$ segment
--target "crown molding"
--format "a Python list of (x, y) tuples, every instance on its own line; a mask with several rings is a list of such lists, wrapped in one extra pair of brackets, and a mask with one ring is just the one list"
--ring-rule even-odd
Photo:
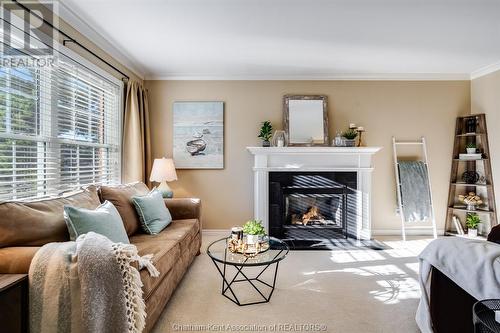
[(145, 75), (145, 71), (137, 66), (137, 62), (133, 60), (133, 57), (127, 55), (125, 51), (112, 42), (109, 38), (106, 38), (83, 20), (83, 18), (77, 14), (60, 0), (58, 3), (58, 10), (57, 15), (63, 20), (84, 36), (91, 42), (108, 54), (125, 67), (141, 79), (144, 79)]
[(473, 80), (492, 73), (500, 70), (500, 61), (483, 67), (477, 70), (472, 72), (470, 76), (470, 80)]
[(312, 75), (210, 75), (202, 74), (178, 73), (180, 74), (156, 75), (147, 75), (144, 80), (206, 80), (214, 81), (218, 80), (222, 81), (255, 80), (266, 80), (285, 81), (290, 80), (303, 81), (308, 80), (315, 81), (319, 81), (323, 80), (328, 81), (342, 80), (349, 81), (465, 81), (470, 80), (470, 74), (466, 73), (389, 73), (344, 74)]

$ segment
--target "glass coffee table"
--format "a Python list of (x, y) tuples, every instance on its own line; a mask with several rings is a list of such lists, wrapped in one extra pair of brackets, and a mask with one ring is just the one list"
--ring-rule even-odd
[[(278, 239), (269, 237), (269, 249), (252, 257), (249, 257), (242, 254), (229, 252), (227, 244), (230, 238), (228, 237), (216, 241), (210, 244), (207, 249), (207, 253), (212, 260), (222, 278), (222, 285), (221, 294), (239, 306), (251, 305), (269, 302), (273, 293), (275, 288), (279, 262), (285, 258), (289, 251), (289, 247), (282, 241)], [(237, 283), (248, 283), (256, 293), (258, 300), (242, 303), (239, 299), (234, 288)], [(272, 281), (264, 281), (264, 274), (269, 268), (274, 269)], [(233, 268), (231, 273), (229, 267)]]

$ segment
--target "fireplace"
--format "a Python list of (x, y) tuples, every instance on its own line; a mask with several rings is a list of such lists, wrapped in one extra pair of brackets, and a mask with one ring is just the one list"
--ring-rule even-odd
[(269, 235), (284, 240), (294, 249), (328, 249), (332, 240), (340, 238), (355, 237), (357, 206), (357, 172), (269, 172)]
[[(254, 218), (260, 220), (269, 234), (284, 237), (283, 232), (303, 231), (313, 233), (313, 228), (322, 229), (320, 233), (324, 235), (328, 232), (332, 233), (331, 237), (352, 237), (356, 240), (371, 240), (371, 198), (372, 188), (371, 183), (373, 170), (372, 157), (382, 148), (378, 147), (246, 147), (253, 156), (254, 190)], [(304, 176), (307, 181), (311, 181), (309, 187), (293, 189), (290, 178), (294, 176)], [(312, 217), (304, 226), (303, 215), (312, 212)], [(314, 211), (308, 211), (310, 207), (319, 208), (319, 216), (314, 216)], [(307, 196), (310, 201), (302, 200), (301, 206), (294, 200)], [(295, 178), (296, 184), (300, 184), (299, 178)], [(319, 244), (315, 241), (307, 241), (311, 244)], [(346, 240), (338, 239), (338, 243)], [(288, 196), (288, 206), (285, 204)]]

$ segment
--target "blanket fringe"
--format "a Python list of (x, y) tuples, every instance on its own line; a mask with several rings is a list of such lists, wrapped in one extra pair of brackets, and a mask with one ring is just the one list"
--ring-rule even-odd
[[(113, 248), (116, 259), (120, 265), (123, 273), (122, 278), (125, 288), (125, 296), (127, 300), (128, 328), (128, 333), (141, 333), (145, 326), (146, 313), (145, 309), (146, 307), (142, 295), (142, 288), (143, 284), (140, 277), (139, 271), (132, 266), (131, 262), (138, 260), (139, 256), (138, 256), (136, 247), (130, 244), (114, 243)], [(145, 260), (153, 267), (155, 271), (159, 273), (153, 265), (150, 258)], [(149, 268), (147, 270), (151, 272)]]

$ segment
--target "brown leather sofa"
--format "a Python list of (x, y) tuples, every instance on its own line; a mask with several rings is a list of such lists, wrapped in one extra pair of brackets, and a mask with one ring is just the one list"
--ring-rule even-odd
[[(436, 268), (432, 267), (430, 291), (430, 307), (431, 319), (434, 333), (446, 333), (450, 332), (459, 333), (474, 333), (473, 314), (472, 310), (473, 306), (478, 300), (469, 294), (444, 274)], [(496, 225), (490, 232), (487, 239), (489, 241), (500, 243), (500, 225)]]
[(143, 285), (143, 295), (146, 305), (147, 316), (145, 332), (150, 332), (169, 299), (196, 255), (200, 254), (201, 238), (200, 200), (192, 198), (172, 199), (164, 200), (173, 218), (173, 222), (157, 235), (150, 235), (141, 232), (139, 219), (130, 201), (133, 195), (145, 194), (150, 190), (142, 183), (127, 184), (129, 185), (91, 187), (70, 196), (33, 202), (9, 202), (0, 204), (0, 273), (28, 273), (31, 260), (39, 248), (46, 243), (68, 241), (69, 237), (63, 215), (63, 205), (70, 205), (92, 209), (105, 200), (111, 201), (116, 207), (122, 217), (130, 242), (136, 246), (140, 255), (153, 254), (153, 261), (161, 275), (157, 278), (151, 278), (145, 269), (140, 272)]

